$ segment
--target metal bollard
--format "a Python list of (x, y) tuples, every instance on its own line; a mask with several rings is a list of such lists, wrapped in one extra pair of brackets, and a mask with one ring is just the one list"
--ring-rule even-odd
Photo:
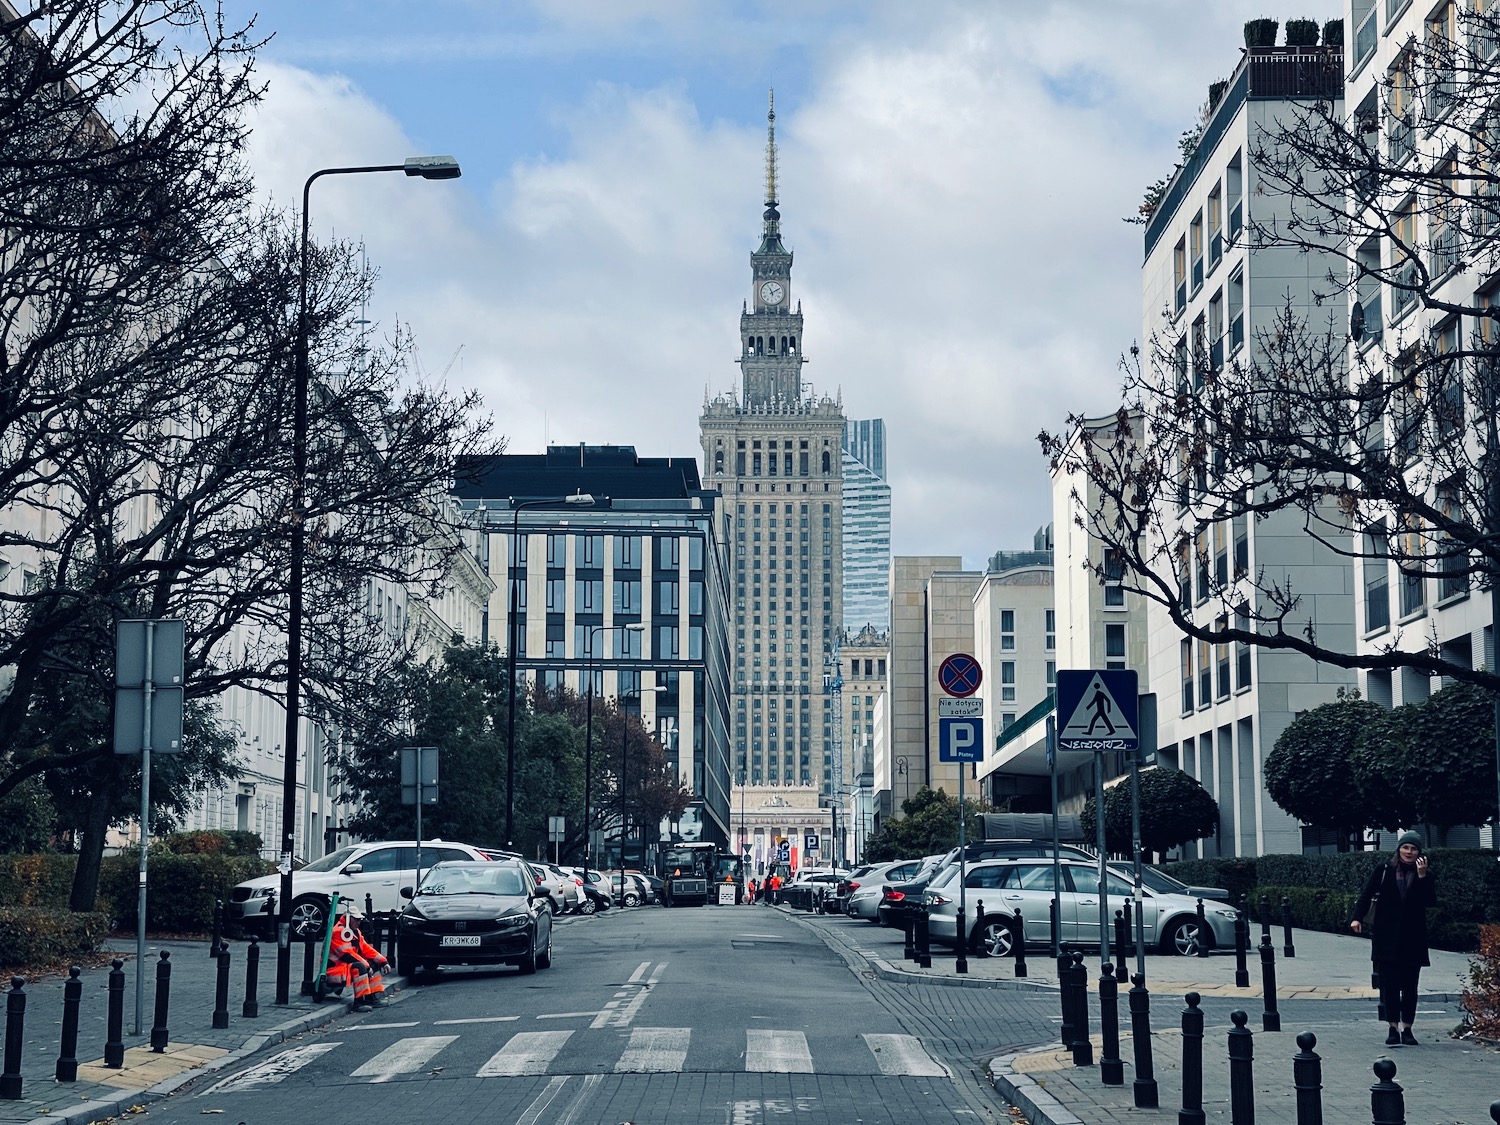
[(1093, 1066), (1093, 1053), (1089, 1025), (1088, 991), (1088, 973), (1083, 963), (1085, 954), (1075, 951), (1071, 957), (1071, 977), (1074, 996), (1074, 1038), (1071, 1045), (1074, 1067)]
[(1178, 1114), (1178, 1125), (1204, 1125), (1205, 1115), (1202, 1105), (1204, 1016), (1200, 1008), (1200, 994), (1190, 991), (1184, 997), (1186, 1005), (1181, 1015), (1182, 1055), (1182, 1104)]
[(374, 912), (373, 905), (373, 899), (371, 894), (367, 893), (365, 896), (364, 913), (364, 917), (368, 918), (372, 916)]
[(1242, 908), (1236, 911), (1235, 928), (1236, 952), (1235, 988), (1249, 988), (1250, 984), (1247, 962), (1247, 956), (1249, 940), (1249, 923), (1246, 911)]
[(1116, 981), (1127, 980), (1126, 956), (1127, 924), (1123, 910), (1116, 910), (1113, 921), (1114, 931), (1115, 961), (1114, 968)]
[(1281, 896), (1281, 916), (1284, 935), (1284, 941), (1283, 952), (1284, 956), (1290, 959), (1295, 957), (1295, 950), (1292, 933), (1292, 922), (1291, 905), (1289, 896)]
[(150, 1048), (152, 1052), (163, 1053), (169, 1041), (168, 1018), (171, 972), (170, 951), (162, 949), (156, 972), (154, 1024), (150, 1032)]
[(1259, 918), (1262, 942), (1271, 940), (1271, 925), (1270, 902), (1269, 896), (1263, 894), (1259, 900)]
[(915, 922), (916, 931), (915, 940), (917, 952), (917, 962), (920, 968), (930, 968), (932, 964), (930, 940), (930, 915), (925, 903), (918, 907)]
[(964, 909), (961, 905), (956, 912), (955, 947), (955, 973), (962, 975), (968, 973), (967, 951), (969, 940), (966, 923), (967, 921)]
[(905, 960), (913, 962), (917, 960), (915, 945), (915, 907), (907, 906), (902, 909), (902, 916), (904, 935), (904, 948), (903, 955)]
[(1026, 978), (1028, 974), (1025, 952), (1025, 939), (1024, 920), (1018, 908), (1013, 916), (1012, 931), (1012, 942), (1015, 962), (1014, 971), (1016, 978)]
[(225, 915), (223, 900), (216, 898), (212, 914), (211, 937), (209, 954), (211, 958), (215, 956), (223, 938), (223, 926)]
[[(1397, 1069), (1396, 1064), (1388, 1058), (1380, 1058), (1372, 1065), (1377, 1081), (1371, 1087), (1371, 1113), (1372, 1125), (1405, 1125), (1404, 1094), (1402, 1087), (1394, 1079)], [(7, 1053), (9, 1044), (7, 1035)]]
[(1260, 952), (1264, 998), (1263, 1031), (1270, 1032), (1279, 1032), (1281, 1028), (1277, 1004), (1275, 962), (1274, 948), (1269, 937), (1264, 937), (1260, 948)]
[(1230, 1067), (1230, 1103), (1231, 1125), (1254, 1125), (1255, 1112), (1253, 1078), (1253, 1034), (1247, 1027), (1248, 1015), (1242, 1010), (1236, 1010), (1231, 1015), (1232, 1028), (1228, 1033), (1228, 1051)]
[(230, 980), (230, 954), (227, 943), (221, 943), (218, 951), (214, 1007), (211, 1026), (215, 1029), (227, 1029), (229, 1025), (228, 1009)]
[(1294, 1085), (1296, 1092), (1296, 1125), (1322, 1125), (1323, 1120), (1321, 1100), (1321, 1057), (1313, 1050), (1317, 1042), (1315, 1034), (1306, 1030), (1295, 1038), (1300, 1051), (1293, 1057)]
[(315, 942), (303, 942), (303, 976), (300, 987), (300, 994), (306, 996), (314, 995), (315, 986)]
[(1049, 929), (1051, 948), (1054, 956), (1060, 955), (1062, 947), (1057, 908), (1057, 900), (1054, 898), (1049, 900), (1048, 908), (1049, 912)]
[(1061, 1023), (1060, 1032), (1062, 1047), (1070, 1048), (1074, 1038), (1073, 997), (1071, 986), (1071, 949), (1059, 950), (1056, 960), (1056, 969), (1061, 1011)]
[(0, 1076), (0, 1098), (14, 1100), (22, 1098), (22, 1079), (21, 1068), (25, 1018), (26, 996), (23, 990), (25, 979), (14, 975), (11, 979), (11, 991), (7, 994), (4, 1054), (4, 1069)]
[(1202, 958), (1209, 956), (1209, 932), (1203, 899), (1198, 897), (1196, 905), (1196, 956)]
[(1153, 1072), (1151, 1033), (1149, 1018), (1149, 993), (1145, 985), (1145, 976), (1138, 973), (1131, 977), (1132, 987), (1129, 993), (1129, 1005), (1131, 1018), (1135, 1076), (1133, 1087), (1133, 1099), (1136, 1108), (1157, 1108), (1159, 1103), (1158, 1087)]
[[(1123, 907), (1124, 925), (1126, 937), (1126, 944), (1129, 956), (1135, 956), (1135, 931), (1133, 923), (1134, 905), (1133, 900), (1127, 898)], [(1126, 977), (1123, 971), (1117, 974), (1119, 980), (1124, 981)]]
[(74, 965), (69, 968), (69, 977), (64, 986), (64, 1006), (60, 1050), (55, 1069), (55, 1079), (60, 1082), (76, 1082), (78, 1069), (77, 1048), (81, 999), (83, 987), (80, 977), (82, 967)]
[(117, 958), (111, 961), (111, 969), (108, 978), (107, 1035), (104, 1053), (105, 1066), (114, 1069), (122, 1069), (124, 1058), (123, 1029), (123, 1018), (125, 983), (122, 960)]
[(1106, 962), (1103, 966), (1099, 983), (1100, 1019), (1102, 1041), (1100, 1063), (1101, 1082), (1106, 1085), (1124, 1085), (1123, 1060), (1119, 1057), (1118, 984), (1114, 975), (1114, 965)]
[(1500, 1100), (1491, 1103), (1489, 1111), (1492, 1120), (1496, 1125), (1500, 1125)]
[(398, 959), (399, 929), (399, 911), (392, 910), (388, 913), (389, 923), (387, 934), (387, 940), (386, 955), (389, 961), (394, 965)]
[(258, 1018), (258, 967), (260, 952), (258, 941), (253, 937), (247, 949), (246, 960), (245, 994), (242, 1006), (242, 1018)]

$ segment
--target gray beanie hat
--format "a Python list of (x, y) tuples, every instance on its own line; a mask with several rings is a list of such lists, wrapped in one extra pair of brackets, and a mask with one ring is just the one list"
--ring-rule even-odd
[(1407, 830), (1401, 834), (1396, 843), (1397, 849), (1406, 844), (1411, 844), (1418, 848), (1419, 851), (1424, 848), (1424, 843), (1420, 835), (1415, 830)]

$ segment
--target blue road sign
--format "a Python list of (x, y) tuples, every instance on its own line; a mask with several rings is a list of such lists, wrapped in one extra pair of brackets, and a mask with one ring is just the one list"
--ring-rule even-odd
[(1138, 720), (1138, 674), (1132, 670), (1087, 669), (1083, 670), (1059, 670), (1057, 674), (1057, 745), (1059, 750), (1086, 751), (1134, 751), (1139, 747)]
[(941, 664), (938, 671), (938, 679), (941, 690), (949, 696), (962, 698), (973, 695), (982, 683), (982, 670), (977, 660), (971, 655), (964, 653), (956, 653), (947, 657)]
[(984, 758), (983, 721), (982, 717), (939, 719), (939, 760), (945, 762), (982, 762)]

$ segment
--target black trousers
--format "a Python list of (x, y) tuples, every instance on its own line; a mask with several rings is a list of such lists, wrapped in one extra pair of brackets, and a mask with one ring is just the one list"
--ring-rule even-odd
[(1413, 1024), (1417, 1005), (1418, 983), (1421, 966), (1387, 961), (1376, 962), (1379, 975), (1379, 994), (1389, 1023), (1399, 1022), (1409, 1025)]

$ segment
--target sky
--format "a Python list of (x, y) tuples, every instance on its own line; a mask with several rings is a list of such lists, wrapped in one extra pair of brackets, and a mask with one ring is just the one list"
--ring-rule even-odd
[[(430, 182), (398, 176), (323, 178), (311, 196), (313, 233), (363, 241), (380, 280), (371, 320), (414, 330), (426, 376), (479, 391), (511, 453), (539, 452), (546, 444), (632, 444), (642, 456), (701, 456), (697, 424), (705, 396), (738, 387), (738, 320), (762, 223), (767, 89), (775, 87), (783, 239), (795, 255), (791, 287), (804, 312), (805, 378), (818, 394), (841, 394), (846, 417), (886, 419), (895, 553), (959, 555), (976, 568), (995, 550), (1026, 548), (1051, 515), (1050, 481), (1036, 434), (1064, 428), (1069, 413), (1105, 414), (1119, 405), (1119, 359), (1142, 334), (1142, 227), (1126, 223), (1148, 184), (1174, 170), (1178, 135), (1195, 121), (1210, 84), (1238, 65), (1244, 21), (1267, 13), (1246, 0), (799, 0), (795, 3), (671, 0), (222, 0), (226, 16), (271, 37), (258, 56), (268, 95), (252, 116), (251, 166), (264, 197), (295, 208), (306, 175), (323, 166), (398, 163), (408, 155), (453, 154), (464, 167), (460, 181)], [(1325, 0), (1323, 10), (1282, 13), (1323, 19), (1340, 14)]]

